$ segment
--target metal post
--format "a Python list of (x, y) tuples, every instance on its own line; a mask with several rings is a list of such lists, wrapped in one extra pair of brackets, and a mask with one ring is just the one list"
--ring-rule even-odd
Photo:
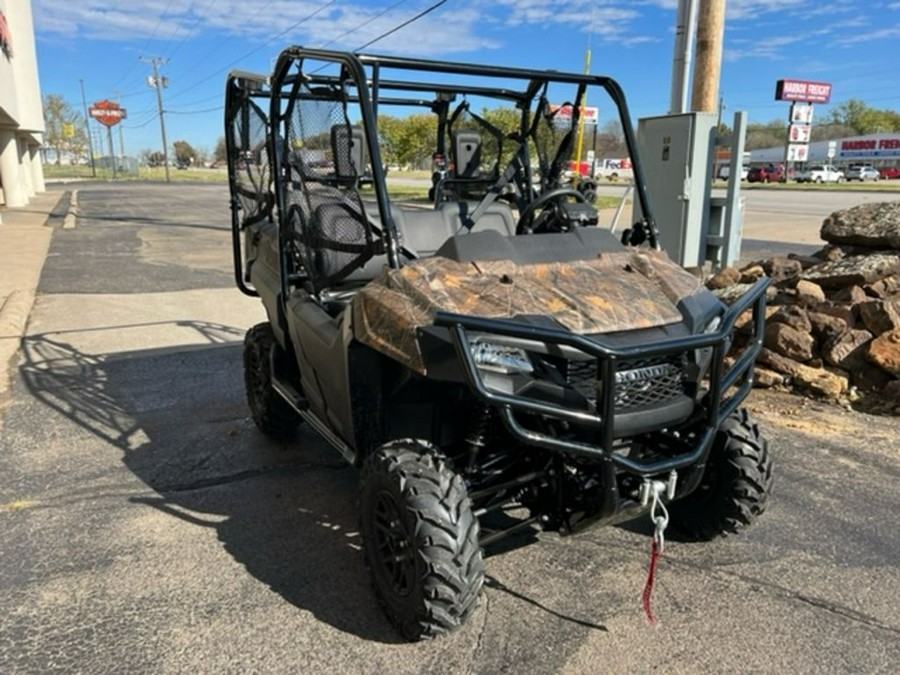
[(108, 138), (108, 143), (110, 150), (110, 158), (112, 165), (113, 179), (117, 179), (117, 169), (116, 165), (117, 163), (113, 143), (112, 132), (111, 127), (107, 126)]
[(687, 96), (689, 76), (691, 65), (697, 10), (696, 0), (679, 0), (676, 27), (669, 113), (676, 115), (687, 111)]
[[(578, 185), (582, 179), (581, 172), (581, 156), (583, 144), (585, 117), (587, 102), (586, 97), (581, 103), (582, 109), (579, 118), (579, 122), (577, 134), (575, 160), (574, 185)], [(590, 73), (591, 50), (589, 47), (586, 51), (584, 73), (586, 75)]]
[(94, 156), (92, 134), (89, 122), (90, 119), (86, 102), (83, 79), (80, 79), (81, 91), (83, 103), (85, 119), (86, 131), (89, 148), (90, 166), (91, 164), (92, 177), (96, 177), (96, 172), (94, 160)]
[[(120, 151), (120, 156), (124, 166), (125, 158), (124, 133), (123, 126), (124, 126), (121, 122), (117, 125), (119, 129)], [(114, 90), (118, 101), (116, 102), (120, 104), (121, 100), (120, 92), (118, 90)]]

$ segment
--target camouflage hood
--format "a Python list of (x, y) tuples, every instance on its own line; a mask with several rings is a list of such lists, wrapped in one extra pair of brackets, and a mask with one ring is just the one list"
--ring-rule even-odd
[(354, 335), (360, 341), (423, 374), (425, 369), (416, 334), (417, 329), (431, 325), (437, 311), (489, 318), (513, 319), (518, 316), (543, 315), (553, 319), (566, 329), (579, 334), (598, 334), (655, 327), (679, 322), (683, 317), (675, 306), (680, 299), (699, 290), (700, 281), (673, 263), (661, 252), (642, 249), (599, 254), (598, 258), (561, 263), (519, 264), (508, 261), (479, 261), (463, 263), (440, 257), (417, 260), (398, 270), (388, 270), (356, 294), (353, 304)]

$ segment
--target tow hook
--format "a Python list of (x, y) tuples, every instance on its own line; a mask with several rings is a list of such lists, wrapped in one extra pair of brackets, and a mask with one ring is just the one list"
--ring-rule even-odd
[(669, 522), (669, 515), (662, 498), (663, 494), (669, 502), (674, 498), (677, 481), (677, 474), (674, 470), (670, 473), (667, 481), (659, 480), (645, 479), (641, 485), (640, 490), (641, 505), (645, 507), (650, 504), (650, 516), (654, 526), (651, 548), (651, 556), (647, 579), (642, 595), (642, 603), (644, 611), (650, 623), (656, 626), (656, 620), (651, 609), (651, 599), (656, 573), (658, 559), (663, 555), (665, 548), (664, 532)]
[(660, 496), (664, 494), (667, 502), (674, 499), (677, 483), (677, 472), (673, 470), (669, 475), (667, 481), (663, 481), (658, 479), (645, 479), (640, 486), (639, 493), (640, 506), (645, 507), (650, 503), (651, 499), (658, 500)]

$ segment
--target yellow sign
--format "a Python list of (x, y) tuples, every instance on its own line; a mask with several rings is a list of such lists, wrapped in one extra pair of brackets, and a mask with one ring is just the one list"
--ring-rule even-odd
[(64, 123), (62, 126), (63, 136), (67, 138), (72, 138), (75, 134), (75, 129), (74, 124), (70, 123)]

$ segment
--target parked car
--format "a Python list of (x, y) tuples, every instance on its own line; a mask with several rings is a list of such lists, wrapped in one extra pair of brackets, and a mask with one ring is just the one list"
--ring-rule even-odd
[[(718, 177), (723, 180), (728, 180), (730, 176), (730, 165), (726, 164), (721, 166)], [(750, 170), (749, 165), (743, 165), (741, 171), (741, 180), (747, 180)]]
[(763, 167), (754, 167), (749, 170), (747, 178), (748, 182), (759, 182), (766, 183), (783, 181), (784, 175), (784, 167), (780, 164), (776, 165), (770, 164)]
[(835, 182), (839, 183), (845, 180), (844, 172), (831, 165), (820, 165), (809, 165), (806, 169), (796, 172), (795, 176), (795, 180), (800, 183), (807, 182), (818, 183)]
[(880, 169), (880, 178), (884, 180), (893, 179), (900, 179), (900, 167), (885, 167)]
[(846, 173), (846, 181), (858, 180), (862, 182), (869, 181), (878, 181), (880, 176), (879, 171), (870, 165), (850, 165)]

